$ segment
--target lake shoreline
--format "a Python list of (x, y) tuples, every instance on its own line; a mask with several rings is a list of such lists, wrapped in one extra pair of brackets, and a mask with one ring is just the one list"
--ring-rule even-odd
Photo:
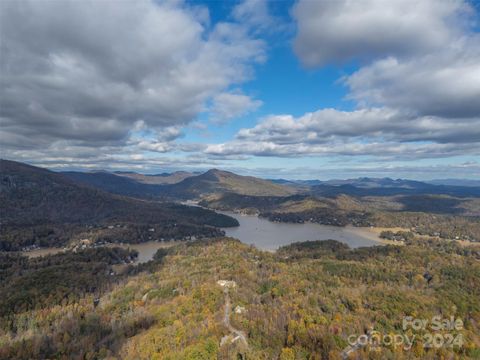
[[(226, 211), (210, 209), (218, 213), (233, 217), (239, 221), (239, 226), (224, 228), (220, 228), (225, 232), (225, 236), (235, 238), (247, 245), (253, 245), (262, 251), (275, 252), (281, 247), (297, 242), (333, 239), (345, 243), (353, 248), (366, 246), (401, 245), (396, 242), (380, 238), (380, 228), (358, 227), (351, 225), (342, 226), (326, 225), (310, 222), (298, 223), (274, 222), (255, 214), (247, 214), (237, 211)], [(141, 243), (109, 243), (101, 246), (118, 247), (139, 251), (139, 255), (134, 263), (139, 264), (151, 260), (158, 249), (171, 247), (188, 241), (149, 241)], [(68, 251), (63, 247), (52, 247), (48, 248), (42, 248), (26, 251), (18, 251), (23, 255), (33, 258), (40, 256), (51, 255)], [(196, 203), (189, 201), (189, 206), (201, 206)], [(301, 231), (306, 229), (306, 233)]]
[(380, 246), (388, 244), (372, 229), (365, 227), (356, 227), (352, 225), (342, 226), (324, 225), (311, 222), (297, 223), (277, 222), (273, 222), (256, 214), (248, 214), (231, 211), (226, 211), (214, 210), (220, 213), (233, 217), (239, 222), (240, 226), (235, 228), (222, 228), (225, 232), (227, 236), (236, 238), (248, 245), (252, 244), (261, 250), (275, 251), (280, 247), (296, 242), (333, 239), (348, 244), (351, 248), (370, 246)]

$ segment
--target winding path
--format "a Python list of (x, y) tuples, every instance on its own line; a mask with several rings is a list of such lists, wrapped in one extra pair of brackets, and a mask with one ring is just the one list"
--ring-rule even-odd
[(225, 306), (223, 322), (224, 324), (231, 333), (235, 335), (232, 341), (233, 342), (240, 340), (248, 349), (248, 343), (246, 338), (246, 334), (244, 332), (233, 327), (230, 322), (231, 306), (231, 302), (228, 290), (228, 288), (224, 288), (225, 302)]

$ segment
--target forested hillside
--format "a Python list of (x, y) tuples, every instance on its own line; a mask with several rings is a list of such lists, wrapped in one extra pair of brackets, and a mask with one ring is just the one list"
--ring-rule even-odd
[(80, 184), (86, 185), (115, 194), (135, 197), (145, 199), (165, 199), (176, 200), (199, 199), (214, 194), (218, 195), (230, 192), (246, 195), (286, 196), (295, 193), (296, 189), (274, 183), (270, 181), (249, 176), (242, 176), (226, 171), (212, 169), (202, 174), (179, 173), (171, 175), (166, 182), (162, 182), (163, 177), (153, 176), (148, 177), (140, 174), (133, 175), (129, 173), (123, 174), (103, 172), (63, 172), (65, 176)]
[[(0, 165), (0, 217), (1, 221), (0, 234), (0, 250), (15, 250), (28, 245), (55, 246), (64, 245), (74, 234), (87, 229), (102, 229), (115, 225), (132, 229), (156, 226), (158, 234), (171, 238), (178, 234), (184, 236), (189, 235), (216, 236), (220, 234), (214, 227), (238, 226), (238, 222), (232, 218), (206, 209), (165, 202), (152, 202), (115, 195), (90, 187), (78, 184), (61, 174), (20, 163), (5, 160), (1, 160)], [(137, 242), (135, 238), (126, 236), (126, 242)]]
[(323, 197), (300, 194), (289, 196), (248, 196), (232, 193), (208, 197), (200, 202), (203, 206), (215, 209), (237, 211), (258, 215), (274, 221), (299, 223), (308, 222), (313, 222), (326, 225), (340, 226), (351, 225), (363, 227), (372, 226), (384, 228), (394, 228), (399, 227), (414, 231), (417, 235), (426, 235), (448, 239), (480, 241), (480, 198), (458, 198), (445, 195), (400, 195), (388, 197), (382, 196), (373, 196), (359, 197), (342, 194), (335, 196)]
[[(461, 346), (423, 348), (423, 331), (414, 332), (418, 337), (411, 349), (406, 350), (399, 346), (360, 347), (352, 352), (353, 358), (398, 359), (402, 358), (421, 359), (455, 358), (476, 359), (480, 354), (480, 302), (480, 253), (478, 248), (462, 248), (453, 243), (439, 242), (435, 248), (420, 242), (401, 247), (391, 246), (350, 250), (344, 245), (334, 241), (301, 243), (282, 248), (276, 253), (262, 252), (231, 239), (221, 239), (213, 241), (189, 243), (161, 251), (153, 261), (140, 268), (142, 272), (115, 280), (111, 289), (104, 285), (104, 292), (37, 305), (34, 310), (17, 312), (4, 320), (0, 334), (0, 359), (30, 358), (60, 358), (67, 356), (77, 358), (172, 359), (236, 359), (239, 353), (250, 359), (341, 359), (350, 335), (359, 336), (373, 330), (383, 334), (413, 334), (411, 330), (402, 331), (402, 322), (405, 316), (423, 319), (438, 315), (444, 318), (456, 317), (464, 321), (464, 328), (453, 335), (464, 338)], [(230, 323), (233, 328), (245, 334), (246, 343), (227, 336), (232, 332), (224, 322), (227, 291), (231, 305)], [(227, 290), (218, 285), (217, 280), (233, 280), (236, 286)], [(4, 260), (3, 268), (9, 268), (8, 260)], [(99, 296), (98, 307), (92, 301)], [(56, 272), (53, 261), (50, 271)]]
[(293, 194), (297, 191), (289, 187), (273, 183), (273, 182), (249, 176), (242, 176), (226, 171), (215, 169), (211, 169), (203, 174), (196, 176), (190, 177), (176, 184), (172, 185), (167, 188), (169, 193), (180, 198), (201, 198), (210, 195), (215, 194), (234, 193), (242, 195), (273, 196), (285, 196)]
[(128, 178), (133, 179), (139, 183), (156, 185), (165, 184), (172, 184), (177, 183), (189, 177), (194, 176), (199, 174), (186, 171), (177, 171), (170, 173), (150, 174), (146, 175), (134, 172), (122, 171), (117, 171), (113, 174)]

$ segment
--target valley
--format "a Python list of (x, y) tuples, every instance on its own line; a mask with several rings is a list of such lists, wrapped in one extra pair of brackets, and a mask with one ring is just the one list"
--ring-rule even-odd
[[(147, 176), (133, 173), (57, 173), (24, 164), (1, 160), (0, 292), (0, 359), (63, 358), (88, 359), (284, 359), (405, 358), (436, 359), (440, 357), (473, 359), (479, 357), (480, 290), (479, 200), (476, 187), (447, 189), (445, 194), (438, 194), (439, 186), (415, 182), (363, 179), (339, 193), (345, 184), (328, 184), (329, 192), (318, 192), (319, 183), (291, 185), (214, 170), (199, 174), (185, 172)], [(349, 343), (350, 337), (364, 334), (400, 332), (404, 316), (456, 316), (464, 321), (466, 327), (454, 335), (462, 338), (462, 346), (427, 349), (419, 339), (408, 351), (399, 346), (372, 347)], [(236, 285), (222, 290), (223, 283)]]

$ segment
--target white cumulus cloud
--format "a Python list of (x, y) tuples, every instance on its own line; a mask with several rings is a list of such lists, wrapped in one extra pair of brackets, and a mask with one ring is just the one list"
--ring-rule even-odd
[(213, 105), (210, 111), (214, 122), (221, 123), (248, 113), (257, 109), (262, 105), (261, 101), (252, 98), (240, 92), (224, 92), (214, 96), (213, 101)]
[(0, 16), (1, 35), (0, 50), (0, 118), (2, 124), (0, 138), (5, 156), (14, 155), (12, 151), (30, 147), (34, 149), (50, 147), (57, 142), (68, 143), (73, 146), (124, 146), (139, 123), (144, 127), (154, 131), (188, 124), (204, 109), (208, 100), (234, 86), (252, 78), (252, 65), (265, 59), (264, 42), (251, 36), (248, 27), (236, 22), (220, 22), (210, 27), (207, 9), (177, 1), (160, 2), (145, 0), (120, 2), (108, 1), (2, 1)]
[(295, 51), (304, 64), (311, 66), (318, 66), (334, 62), (342, 62), (354, 59), (368, 59), (387, 56), (402, 56), (428, 52), (444, 46), (466, 27), (465, 17), (471, 10), (463, 1), (455, 0), (450, 1), (436, 0), (409, 1), (399, 0), (365, 0), (361, 1), (353, 0), (319, 1), (301, 0), (294, 6), (293, 13), (298, 29), (294, 44)]

